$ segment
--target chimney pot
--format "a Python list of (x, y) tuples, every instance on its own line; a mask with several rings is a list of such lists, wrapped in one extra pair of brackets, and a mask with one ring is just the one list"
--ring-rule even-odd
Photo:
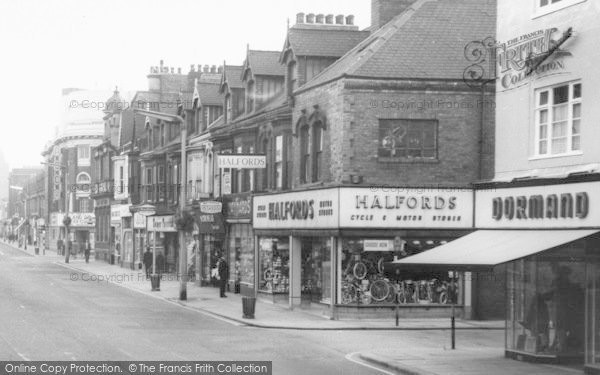
[(205, 64), (207, 65), (204, 65), (203, 70), (204, 73), (209, 73), (209, 69), (210, 69), (209, 65)]
[(304, 22), (305, 13), (299, 12), (296, 16), (296, 23), (299, 24), (303, 24)]
[(311, 13), (309, 13), (306, 17), (306, 23), (313, 24), (315, 20), (315, 14)]
[(338, 15), (335, 17), (335, 21), (337, 25), (343, 25), (344, 23), (344, 15)]
[(194, 72), (195, 70), (195, 66), (196, 65), (192, 64), (190, 66), (190, 72)]
[(220, 75), (223, 71), (223, 67), (224, 66), (220, 65), (217, 70), (217, 71)]
[(212, 65), (211, 67), (211, 71), (210, 72), (212, 73), (216, 73), (216, 65)]
[(326, 25), (327, 24), (333, 24), (333, 18), (334, 18), (333, 14), (328, 14), (325, 18)]
[(178, 74), (182, 74), (182, 70), (181, 67), (178, 67), (177, 70)]
[(197, 70), (200, 74), (202, 71), (202, 66), (201, 64), (197, 64)]
[(174, 67), (172, 67), (170, 68), (171, 74), (174, 74), (175, 70)]
[(160, 67), (162, 68), (164, 65), (164, 60), (161, 59), (160, 62)]
[(319, 14), (317, 15), (316, 16), (316, 23), (322, 24), (324, 21), (324, 16), (323, 14)]
[(349, 25), (354, 25), (354, 15), (348, 15), (346, 18), (346, 24)]

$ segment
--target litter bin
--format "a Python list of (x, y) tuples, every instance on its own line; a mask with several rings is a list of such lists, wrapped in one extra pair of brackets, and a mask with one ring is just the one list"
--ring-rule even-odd
[(254, 297), (250, 297), (244, 296), (242, 297), (243, 311), (243, 318), (248, 319), (254, 319), (255, 311), (256, 298)]
[(160, 275), (156, 274), (152, 274), (151, 276), (150, 274), (151, 285), (152, 291), (160, 291)]

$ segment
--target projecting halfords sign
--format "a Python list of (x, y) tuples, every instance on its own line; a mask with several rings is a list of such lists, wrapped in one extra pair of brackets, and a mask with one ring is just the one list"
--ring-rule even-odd
[(477, 210), (476, 227), (481, 228), (573, 228), (600, 227), (600, 211), (593, 209), (593, 203), (600, 198), (600, 182), (591, 182), (587, 183), (580, 183), (491, 190), (476, 191), (476, 204)]

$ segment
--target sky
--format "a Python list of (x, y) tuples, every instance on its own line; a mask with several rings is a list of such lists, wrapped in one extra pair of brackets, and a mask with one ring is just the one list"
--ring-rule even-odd
[(112, 91), (116, 87), (123, 91), (145, 90), (150, 66), (157, 66), (162, 58), (167, 66), (180, 67), (186, 74), (191, 64), (220, 65), (225, 61), (233, 65), (242, 65), (247, 44), (253, 49), (281, 51), (285, 38), (288, 18), (293, 26), (297, 12), (312, 13), (355, 15), (355, 24), (362, 29), (368, 27), (370, 22), (370, 0), (305, 0), (299, 1), (277, 0), (223, 0), (219, 1), (177, 0), (164, 1), (152, 0), (5, 0), (0, 2), (0, 70), (3, 74), (0, 95), (0, 109), (3, 114), (3, 125), (0, 131), (0, 149), (11, 168), (40, 165), (43, 146), (51, 139), (65, 109), (61, 96), (62, 89), (73, 87), (86, 89)]

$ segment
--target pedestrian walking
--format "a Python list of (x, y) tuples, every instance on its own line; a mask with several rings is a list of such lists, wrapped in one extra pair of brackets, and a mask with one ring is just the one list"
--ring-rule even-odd
[(218, 270), (219, 279), (220, 287), (220, 297), (223, 298), (227, 297), (225, 293), (228, 278), (229, 274), (229, 269), (228, 265), (223, 256), (222, 255), (219, 259), (217, 266)]
[(85, 260), (86, 263), (89, 263), (89, 259), (91, 250), (91, 245), (89, 241), (90, 240), (86, 241), (84, 252)]
[(148, 280), (151, 272), (153, 261), (152, 257), (153, 257), (149, 247), (146, 247), (146, 250), (143, 257), (143, 263), (145, 268), (146, 278)]
[(165, 260), (164, 256), (161, 251), (156, 257), (156, 266), (159, 277), (161, 277), (164, 270), (165, 264)]

